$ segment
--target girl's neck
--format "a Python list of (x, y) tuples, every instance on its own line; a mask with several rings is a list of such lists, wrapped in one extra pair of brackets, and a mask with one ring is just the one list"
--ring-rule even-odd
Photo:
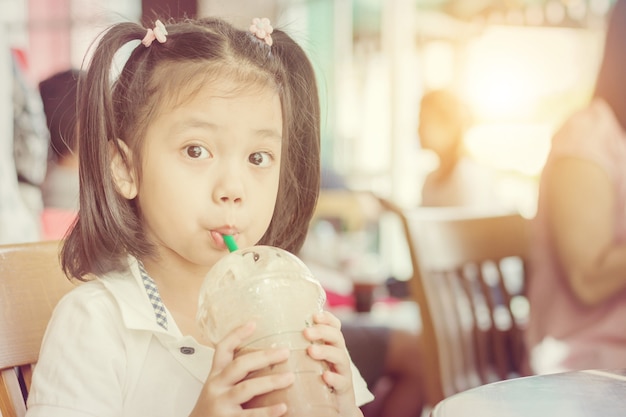
[(146, 259), (142, 261), (148, 274), (154, 281), (157, 287), (162, 301), (173, 317), (182, 334), (191, 336), (201, 343), (206, 344), (199, 328), (196, 324), (197, 307), (201, 286), (208, 271), (206, 267), (192, 268), (185, 268), (173, 262), (159, 262), (152, 259)]
[(161, 259), (149, 258), (142, 259), (143, 265), (150, 276), (156, 282), (160, 282), (164, 285), (174, 285), (179, 288), (184, 287), (194, 287), (200, 284), (210, 268), (203, 266), (192, 266), (188, 263), (178, 262), (171, 260), (165, 260)]

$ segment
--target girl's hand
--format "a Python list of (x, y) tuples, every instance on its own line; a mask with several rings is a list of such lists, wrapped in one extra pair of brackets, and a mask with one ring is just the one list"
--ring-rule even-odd
[(252, 417), (278, 417), (285, 414), (287, 406), (283, 403), (261, 408), (243, 410), (242, 405), (256, 396), (290, 386), (294, 380), (294, 373), (277, 374), (243, 380), (249, 373), (287, 360), (289, 353), (289, 349), (271, 349), (248, 353), (235, 357), (235, 352), (253, 332), (255, 327), (254, 323), (249, 323), (234, 330), (221, 341), (216, 347), (212, 368), (190, 417), (219, 417), (240, 416), (244, 415)]
[(341, 330), (341, 321), (329, 312), (324, 311), (313, 315), (314, 326), (304, 329), (304, 335), (306, 339), (314, 343), (307, 348), (308, 355), (315, 359), (326, 361), (329, 365), (329, 370), (323, 373), (322, 378), (327, 385), (333, 388), (338, 400), (339, 414), (343, 417), (364, 417), (356, 403), (351, 368), (351, 362)]

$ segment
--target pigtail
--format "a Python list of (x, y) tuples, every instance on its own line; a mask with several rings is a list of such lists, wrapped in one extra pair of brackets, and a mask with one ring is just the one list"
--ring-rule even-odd
[(283, 91), (283, 118), (288, 122), (284, 127), (283, 135), (288, 138), (286, 152), (283, 152), (283, 165), (286, 175), (281, 175), (281, 181), (276, 209), (268, 231), (260, 243), (276, 245), (296, 254), (304, 242), (319, 194), (320, 180), (320, 104), (314, 70), (304, 50), (283, 31), (275, 30), (272, 34), (273, 42), (271, 53), (275, 59), (279, 61), (281, 69), (279, 82)]
[[(146, 30), (135, 24), (129, 23), (120, 23), (104, 34), (97, 46), (85, 75), (79, 84), (78, 134), (80, 158), (80, 206), (77, 221), (65, 241), (61, 255), (62, 265), (67, 275), (83, 280), (85, 275), (92, 273), (96, 274), (119, 268), (126, 251), (133, 246), (137, 233), (141, 233), (140, 226), (136, 221), (133, 205), (117, 192), (111, 174), (112, 146), (119, 147), (116, 139), (121, 137), (118, 126), (112, 91), (111, 69), (115, 55), (121, 47), (131, 41), (141, 39)], [(118, 224), (130, 220), (130, 224)]]

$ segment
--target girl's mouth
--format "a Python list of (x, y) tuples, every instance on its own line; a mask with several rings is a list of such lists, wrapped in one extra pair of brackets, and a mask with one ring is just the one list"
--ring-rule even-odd
[(213, 240), (218, 248), (225, 250), (230, 250), (227, 244), (224, 239), (224, 235), (231, 236), (230, 241), (230, 246), (232, 247), (236, 246), (236, 238), (238, 233), (231, 229), (227, 231), (224, 229), (220, 229), (216, 230), (211, 230), (210, 233)]

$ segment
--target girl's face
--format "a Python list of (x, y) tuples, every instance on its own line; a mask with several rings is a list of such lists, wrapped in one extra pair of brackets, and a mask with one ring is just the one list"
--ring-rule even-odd
[(271, 220), (278, 192), (282, 142), (282, 116), (279, 96), (272, 88), (260, 86), (239, 86), (230, 82), (216, 81), (205, 85), (189, 99), (173, 106), (164, 106), (148, 127), (142, 151), (141, 179), (137, 189), (137, 199), (146, 236), (157, 248), (161, 260), (176, 261), (210, 267), (227, 252), (222, 235), (232, 234), (240, 248), (256, 244), (264, 234)]

